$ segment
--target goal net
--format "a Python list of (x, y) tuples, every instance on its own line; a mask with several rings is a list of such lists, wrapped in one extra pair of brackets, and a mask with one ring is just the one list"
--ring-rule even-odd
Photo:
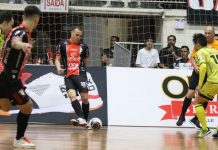
[[(164, 9), (185, 9), (186, 4), (184, 0), (69, 0), (69, 13), (49, 12), (43, 12), (41, 16), (40, 22), (36, 29), (32, 34), (32, 39), (33, 45), (32, 56), (30, 59), (29, 63), (36, 63), (35, 58), (41, 55), (46, 55), (46, 51), (51, 51), (54, 56), (55, 56), (56, 47), (59, 41), (70, 37), (70, 32), (73, 26), (79, 25), (83, 27), (85, 31), (83, 41), (88, 45), (90, 52), (89, 66), (101, 66), (101, 50), (110, 47), (110, 36), (118, 36), (120, 40), (118, 46), (116, 43), (115, 49), (117, 56), (114, 65), (123, 66), (133, 66), (136, 58), (137, 51), (142, 47), (145, 40), (151, 37), (156, 44), (155, 45), (158, 50), (162, 49), (163, 35), (162, 37), (163, 23), (163, 15)], [(10, 3), (10, 6), (1, 4), (0, 10), (9, 9), (13, 11), (15, 21), (15, 25), (21, 24), (22, 18), (22, 11), (26, 4), (33, 4), (39, 6), (41, 0), (5, 0), (5, 3)], [(118, 59), (122, 62), (117, 63)], [(123, 55), (126, 52), (130, 54)]]

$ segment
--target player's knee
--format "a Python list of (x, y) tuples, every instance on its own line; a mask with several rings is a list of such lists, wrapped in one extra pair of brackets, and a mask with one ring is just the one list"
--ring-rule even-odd
[(28, 102), (22, 105), (17, 106), (19, 107), (21, 112), (25, 114), (30, 114), (32, 112), (33, 104), (31, 100), (28, 101)]
[(187, 94), (187, 98), (191, 98), (190, 99), (194, 97), (195, 93), (195, 90), (189, 90)]
[(11, 105), (5, 105), (4, 107), (0, 107), (0, 109), (6, 112), (10, 111), (12, 107)]
[(7, 112), (12, 108), (12, 106), (9, 100), (7, 99), (1, 99), (0, 104), (0, 109)]
[(81, 96), (82, 101), (84, 104), (88, 104), (88, 95), (85, 95)]
[(82, 98), (82, 102), (85, 104), (88, 104), (89, 103), (88, 98)]
[(77, 100), (77, 99), (76, 95), (72, 94), (70, 94), (68, 95), (70, 100), (73, 101)]
[(70, 93), (72, 94), (68, 94), (69, 98), (71, 101), (75, 101), (77, 99), (76, 94)]
[(82, 101), (84, 104), (88, 104), (89, 103), (88, 98), (88, 94), (86, 93), (81, 93), (80, 92)]
[(201, 103), (199, 100), (195, 99), (194, 101), (194, 105), (202, 104)]

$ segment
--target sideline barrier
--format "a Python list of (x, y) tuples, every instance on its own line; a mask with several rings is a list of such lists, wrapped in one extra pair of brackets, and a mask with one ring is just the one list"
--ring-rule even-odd
[[(55, 66), (39, 65), (27, 65), (25, 70), (22, 76), (22, 80), (27, 88), (26, 92), (27, 92), (29, 96), (33, 99), (34, 104), (34, 108), (29, 122), (45, 123), (68, 124), (69, 120), (76, 117), (75, 113), (72, 107), (69, 99), (67, 95), (66, 90), (64, 83), (64, 77), (56, 74)], [(102, 121), (104, 125), (107, 125), (107, 95), (106, 90), (107, 92), (106, 85), (106, 68), (90, 67), (92, 68), (88, 68), (88, 77), (89, 99), (91, 112), (90, 113), (90, 118), (95, 117), (99, 117)], [(6, 113), (0, 111), (0, 122), (16, 122), (16, 118), (18, 111), (15, 106), (10, 112)], [(78, 100), (81, 100), (80, 96), (78, 96)]]
[[(107, 81), (108, 109), (108, 125), (140, 126), (159, 126), (176, 127), (176, 122), (180, 114), (184, 97), (185, 97), (188, 89), (188, 78), (191, 74), (192, 70), (165, 69), (155, 69), (133, 68), (107, 67)], [(212, 101), (214, 102), (210, 102), (207, 108), (207, 122), (210, 127), (216, 127), (218, 123), (218, 104), (217, 100)], [(189, 108), (186, 117), (186, 121), (183, 127), (190, 127), (190, 124), (188, 122), (195, 114), (193, 103)]]
[[(192, 70), (162, 69), (127, 68), (115, 67), (88, 67), (89, 77), (89, 98), (92, 111), (90, 113), (90, 118), (95, 117), (99, 117), (102, 121), (104, 125), (143, 126), (155, 126), (176, 127), (176, 122), (181, 110), (183, 101), (188, 89), (188, 78), (191, 74)], [(76, 117), (74, 113), (69, 100), (67, 96), (65, 88), (63, 84), (63, 77), (56, 75), (56, 71), (54, 66), (50, 66), (28, 65), (22, 78), (27, 85), (27, 93), (35, 100), (33, 114), (29, 122), (44, 123), (67, 124), (70, 119)], [(209, 127), (216, 127), (218, 123), (218, 108), (217, 95), (212, 103), (211, 101), (207, 108), (207, 121)], [(16, 116), (19, 111), (15, 108), (8, 113), (2, 112), (0, 110), (0, 122), (16, 122)], [(190, 127), (188, 120), (192, 118), (195, 114), (193, 103), (189, 108), (186, 117), (186, 121), (183, 127)]]

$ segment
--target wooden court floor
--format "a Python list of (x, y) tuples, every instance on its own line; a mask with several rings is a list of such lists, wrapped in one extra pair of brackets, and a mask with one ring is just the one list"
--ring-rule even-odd
[[(73, 127), (69, 125), (42, 125), (30, 124), (27, 131), (26, 136), (30, 138), (37, 146), (36, 149), (39, 150), (218, 150), (218, 139), (213, 139), (212, 134), (207, 136), (203, 140), (195, 137), (197, 130), (194, 128), (170, 128), (148, 127), (130, 127), (112, 126), (104, 127), (98, 131), (87, 130), (82, 128), (77, 127)], [(0, 150), (19, 150), (19, 148), (15, 148), (12, 146), (12, 142), (15, 135), (16, 124), (0, 124)]]

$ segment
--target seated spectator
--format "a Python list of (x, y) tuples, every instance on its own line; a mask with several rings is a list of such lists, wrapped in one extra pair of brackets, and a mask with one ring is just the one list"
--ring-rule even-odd
[(101, 55), (102, 66), (111, 66), (112, 64), (113, 57), (114, 51), (114, 46), (115, 42), (119, 42), (119, 37), (115, 36), (111, 36), (110, 43), (110, 48), (104, 49), (102, 50)]
[(35, 43), (32, 49), (32, 64), (48, 64), (53, 65), (53, 55), (51, 51), (51, 46), (50, 39), (47, 33), (42, 31), (38, 31), (37, 33), (37, 37), (36, 38)]
[(145, 47), (139, 50), (137, 54), (136, 62), (135, 66), (137, 67), (148, 68), (156, 68), (160, 62), (159, 57), (158, 51), (157, 50), (153, 48), (153, 40), (150, 38), (146, 40), (144, 44), (145, 44)]
[(172, 69), (174, 68), (174, 64), (176, 59), (179, 58), (179, 48), (175, 46), (176, 41), (176, 37), (173, 35), (169, 35), (167, 38), (167, 43), (168, 41), (167, 47), (166, 47), (161, 50), (160, 51), (159, 55), (160, 59), (160, 62), (159, 67), (162, 68), (168, 68)]
[(182, 69), (186, 68), (190, 68), (191, 66), (191, 62), (189, 58), (189, 47), (185, 45), (181, 47), (180, 52), (180, 56), (182, 57), (177, 58), (175, 62), (175, 67), (178, 68)]

